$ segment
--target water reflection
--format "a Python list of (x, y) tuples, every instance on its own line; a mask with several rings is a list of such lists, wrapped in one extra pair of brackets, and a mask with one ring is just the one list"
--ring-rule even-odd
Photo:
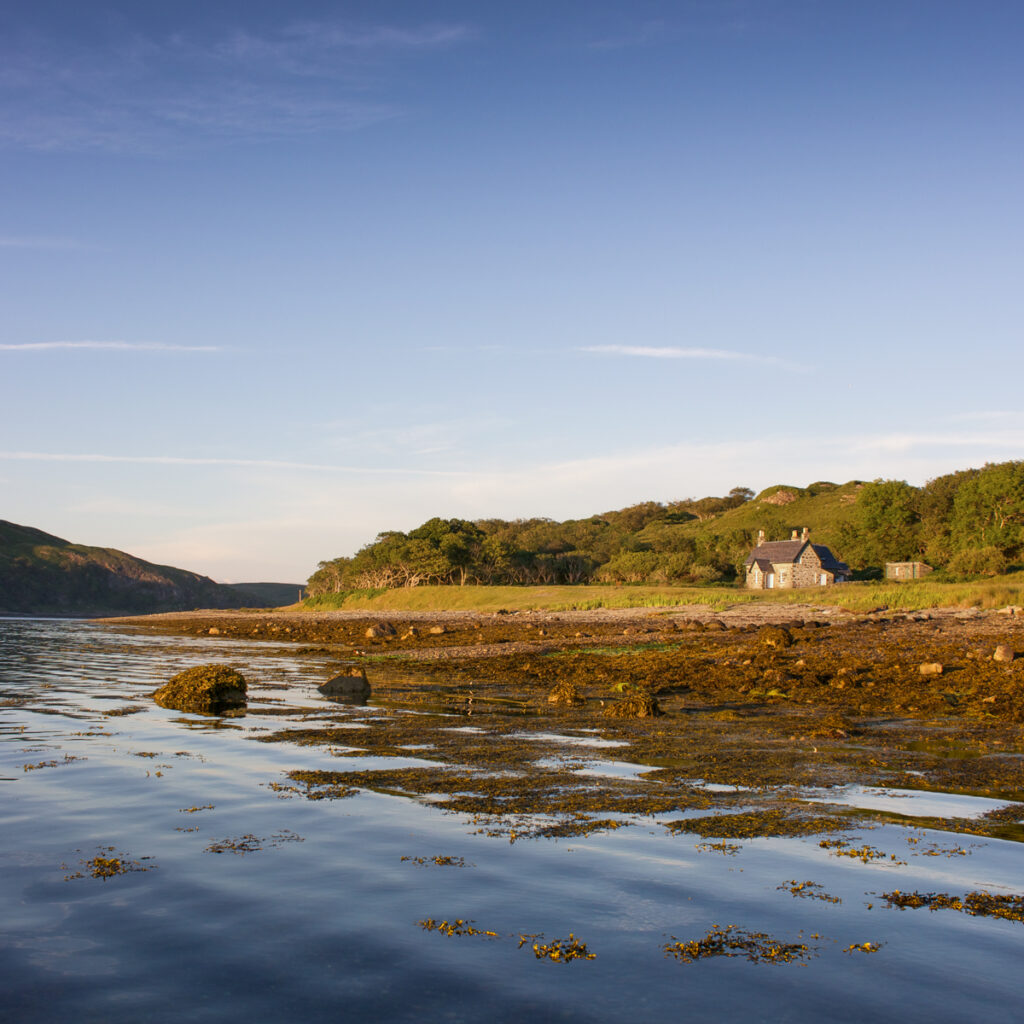
[[(897, 859), (864, 863), (807, 837), (728, 841), (737, 850), (668, 830), (642, 815), (606, 815), (625, 826), (525, 840), (489, 835), (486, 822), (423, 799), (359, 789), (336, 799), (314, 799), (281, 785), (291, 772), (444, 771), (445, 765), (415, 755), (428, 744), (409, 744), (401, 757), (358, 753), (361, 733), (388, 726), (387, 708), (344, 708), (321, 700), (315, 688), (329, 673), (327, 664), (268, 642), (159, 637), (84, 622), (9, 620), (0, 623), (0, 914), (7, 939), (0, 972), (7, 1018), (21, 1021), (247, 1020), (664, 1021), (700, 1019), (953, 1021), (1012, 1015), (1019, 999), (1020, 922), (887, 909), (877, 891), (1020, 891), (1022, 847), (997, 840), (955, 842), (948, 834), (885, 825), (844, 837)], [(236, 666), (250, 682), (250, 704), (244, 718), (201, 718), (156, 708), (150, 692), (180, 670), (205, 661)], [(664, 956), (666, 943), (695, 940), (734, 923), (749, 934), (815, 946), (817, 955), (804, 966), (722, 959), (688, 963)], [(515, 733), (567, 774), (602, 773), (657, 790), (642, 765), (601, 755), (623, 744), (581, 732)], [(970, 798), (851, 787), (805, 795), (860, 808), (876, 800), (924, 814), (974, 815), (990, 805)], [(335, 747), (256, 742), (273, 731), (319, 724), (352, 731)], [(532, 947), (557, 948), (573, 933), (597, 959), (561, 963), (535, 957)], [(460, 919), (493, 936), (425, 931), (417, 922)], [(800, 898), (782, 885), (811, 879), (840, 903)], [(148, 867), (94, 878), (83, 866), (117, 860)], [(848, 945), (878, 943), (878, 953), (844, 953)]]

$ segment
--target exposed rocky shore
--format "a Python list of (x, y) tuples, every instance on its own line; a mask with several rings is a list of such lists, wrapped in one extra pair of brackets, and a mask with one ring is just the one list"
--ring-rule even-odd
[[(510, 838), (531, 834), (575, 834), (627, 824), (607, 814), (661, 814), (683, 808), (704, 808), (726, 816), (677, 823), (679, 828), (720, 839), (842, 831), (857, 821), (904, 820), (896, 813), (830, 812), (800, 794), (851, 784), (996, 797), (1013, 805), (982, 817), (913, 821), (948, 831), (1024, 840), (1024, 615), (952, 609), (906, 615), (828, 613), (827, 609), (746, 605), (720, 614), (702, 608), (481, 615), (470, 613), (182, 613), (118, 620), (120, 626), (205, 637), (236, 651), (242, 671), (249, 642), (268, 642), (283, 655), (323, 664), (324, 680), (347, 671), (369, 680), (375, 712), (362, 719), (356, 747), (346, 713), (266, 735), (264, 741), (328, 747), (337, 757), (371, 754), (395, 758), (418, 749), (437, 766), (355, 772), (295, 770), (286, 789), (313, 799), (343, 799), (364, 788), (431, 801), (481, 817), (481, 827)], [(568, 789), (566, 767), (578, 766), (574, 744), (598, 739), (624, 761), (648, 767), (639, 778), (574, 776)], [(561, 766), (537, 760), (539, 739), (549, 743)], [(452, 728), (453, 717), (474, 727)], [(538, 825), (537, 814), (556, 817)]]

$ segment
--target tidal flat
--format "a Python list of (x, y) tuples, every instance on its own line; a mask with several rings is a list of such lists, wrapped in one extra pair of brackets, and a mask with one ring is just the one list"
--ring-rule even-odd
[[(1012, 1012), (1023, 994), (1018, 967), (1024, 936), (1024, 659), (992, 660), (997, 646), (1024, 654), (1022, 619), (991, 614), (827, 616), (813, 609), (785, 610), (770, 623), (748, 608), (741, 615), (650, 614), (408, 615), (229, 613), (185, 614), (107, 623), (0, 619), (0, 833), (3, 1018), (14, 1020), (415, 1020), (580, 1021), (710, 1019), (955, 1021)], [(247, 704), (215, 716), (158, 707), (151, 694), (180, 671), (208, 663), (237, 669), (248, 681)], [(317, 685), (352, 665), (364, 668), (373, 692), (365, 705), (325, 698)]]

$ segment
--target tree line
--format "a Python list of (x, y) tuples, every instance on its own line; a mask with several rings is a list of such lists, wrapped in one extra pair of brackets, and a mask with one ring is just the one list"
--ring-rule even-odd
[[(748, 487), (734, 487), (727, 496), (642, 503), (582, 519), (558, 522), (547, 518), (469, 520), (434, 518), (408, 532), (386, 530), (352, 556), (323, 561), (307, 583), (310, 597), (354, 589), (409, 587), (434, 584), (529, 585), (600, 583), (724, 583), (743, 577), (743, 564), (761, 528), (773, 539), (788, 537), (790, 529), (805, 526), (863, 577), (878, 576), (885, 561), (922, 560), (956, 578), (1002, 572), (1024, 559), (1024, 462), (1007, 462), (951, 473), (916, 487), (904, 481), (887, 480), (839, 485), (823, 481), (805, 488), (770, 488), (756, 497)], [(786, 504), (771, 500), (784, 489)]]

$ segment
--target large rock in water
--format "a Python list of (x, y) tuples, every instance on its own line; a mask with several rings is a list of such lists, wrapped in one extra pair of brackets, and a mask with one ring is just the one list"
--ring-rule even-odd
[(318, 689), (326, 696), (339, 699), (361, 703), (365, 703), (370, 697), (371, 689), (363, 669), (357, 666), (351, 666), (330, 679), (319, 685)]
[(246, 705), (247, 686), (245, 679), (238, 671), (222, 665), (201, 665), (186, 670), (176, 675), (153, 694), (153, 698), (160, 707), (182, 711), (215, 714), (228, 709)]

